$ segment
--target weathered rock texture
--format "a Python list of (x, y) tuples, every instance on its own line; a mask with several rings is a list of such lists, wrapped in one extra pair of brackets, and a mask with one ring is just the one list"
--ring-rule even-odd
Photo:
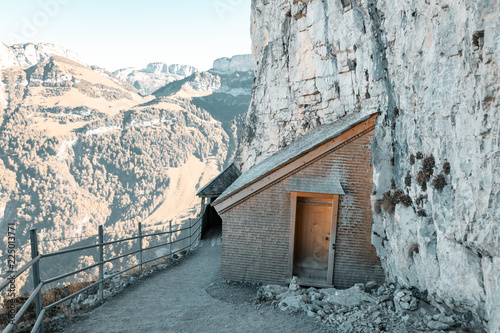
[(142, 93), (145, 95), (149, 95), (168, 84), (185, 78), (199, 71), (195, 67), (177, 64), (169, 65), (162, 63), (157, 62), (148, 64), (146, 68), (139, 70), (132, 67), (117, 70), (113, 74), (120, 79), (132, 85)]
[(17, 66), (32, 66), (55, 55), (66, 58), (84, 65), (85, 63), (79, 55), (72, 51), (58, 45), (47, 43), (31, 44), (33, 43), (17, 44), (10, 46), (1, 43), (0, 48), (0, 62), (4, 67)]
[(373, 144), (374, 186), (372, 198), (374, 212), (373, 241), (383, 262), (389, 280), (428, 291), (436, 302), (460, 311), (473, 311), (491, 331), (500, 330), (500, 175), (499, 110), (500, 10), (498, 1), (406, 0), (284, 0), (252, 0), (253, 52), (257, 79), (239, 150), (239, 166), (245, 171), (311, 129), (354, 112), (380, 111)]
[(227, 57), (216, 59), (213, 64), (212, 72), (219, 74), (228, 74), (236, 72), (243, 72), (250, 71), (254, 69), (254, 67), (251, 55), (245, 55), (237, 55), (230, 58)]

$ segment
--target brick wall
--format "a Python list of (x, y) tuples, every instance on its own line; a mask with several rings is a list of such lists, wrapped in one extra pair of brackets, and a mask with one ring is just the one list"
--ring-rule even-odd
[(384, 275), (374, 247), (371, 243), (371, 226), (372, 220), (370, 198), (372, 186), (372, 171), (370, 163), (373, 129), (354, 138), (310, 164), (242, 201), (221, 214), (223, 221), (222, 264), (222, 277), (229, 280), (270, 283), (285, 283), (287, 279), (290, 236), (291, 196), (286, 190), (293, 176), (319, 178), (333, 173), (338, 176), (346, 194), (340, 196), (334, 268), (334, 285), (338, 288), (347, 288), (358, 282), (366, 282), (372, 280), (383, 281)]

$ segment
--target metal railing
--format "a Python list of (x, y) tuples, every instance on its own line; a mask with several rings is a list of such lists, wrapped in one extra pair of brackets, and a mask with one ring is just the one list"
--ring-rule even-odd
[[(14, 283), (15, 279), (30, 268), (32, 268), (32, 272), (34, 289), (30, 295), (15, 316), (5, 328), (2, 333), (9, 333), (13, 331), (31, 305), (35, 302), (36, 321), (31, 331), (32, 333), (43, 332), (43, 319), (46, 312), (51, 309), (67, 301), (98, 285), (98, 298), (104, 300), (104, 290), (103, 283), (108, 280), (120, 275), (135, 268), (139, 267), (139, 274), (142, 275), (143, 271), (143, 265), (166, 257), (169, 257), (184, 250), (190, 250), (192, 247), (201, 236), (202, 216), (200, 215), (193, 224), (190, 218), (187, 225), (189, 226), (173, 230), (171, 220), (169, 223), (169, 231), (147, 234), (143, 234), (141, 222), (138, 225), (138, 234), (137, 236), (106, 242), (104, 240), (104, 231), (103, 226), (99, 226), (98, 240), (97, 244), (68, 249), (44, 254), (40, 254), (38, 250), (37, 230), (33, 227), (30, 231), (31, 253), (32, 259), (17, 271), (13, 273), (0, 283), (0, 292), (9, 285)], [(98, 248), (98, 262), (83, 268), (73, 271), (45, 280), (41, 280), (40, 269), (40, 263), (43, 259), (84, 250)], [(97, 281), (53, 303), (43, 306), (41, 290), (44, 286), (79, 273), (96, 267), (98, 267), (99, 273), (99, 277)], [(108, 245), (137, 240), (138, 246), (138, 250), (104, 260), (104, 249)], [(139, 263), (124, 269), (104, 278), (104, 264), (123, 258), (128, 257), (137, 254)], [(144, 261), (142, 252), (166, 246), (168, 246), (168, 250), (167, 254), (163, 255)], [(168, 235), (168, 242), (143, 248), (143, 238)], [(188, 239), (188, 245), (173, 252), (171, 245)], [(172, 234), (184, 231), (188, 230), (188, 236), (178, 239), (172, 240)]]

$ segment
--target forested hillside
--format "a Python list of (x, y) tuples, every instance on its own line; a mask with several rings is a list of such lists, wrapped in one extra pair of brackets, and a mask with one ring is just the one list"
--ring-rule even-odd
[[(29, 259), (29, 228), (37, 227), (42, 253), (95, 242), (98, 225), (105, 225), (105, 234), (114, 239), (134, 235), (139, 221), (147, 228), (172, 221), (175, 225), (196, 214), (198, 202), (194, 198), (194, 191), (221, 171), (229, 156), (234, 155), (234, 144), (230, 144), (230, 137), (225, 130), (232, 127), (215, 119), (207, 110), (213, 108), (195, 105), (190, 95), (174, 93), (170, 96), (141, 96), (134, 87), (102, 69), (87, 66), (64, 57), (53, 54), (29, 66), (16, 63), (2, 70), (3, 96), (6, 102), (6, 109), (0, 108), (0, 228), (6, 229), (6, 223), (15, 223), (19, 264)], [(87, 256), (66, 258), (53, 263), (52, 274), (61, 273), (96, 261), (94, 254), (89, 252)], [(7, 238), (2, 236), (0, 256), (4, 260)], [(121, 252), (131, 248), (130, 244), (121, 248), (110, 248), (111, 252)], [(248, 105), (234, 108), (236, 118)], [(27, 278), (26, 274), (17, 285), (22, 286)], [(190, 93), (198, 95), (196, 86)], [(225, 112), (232, 113), (230, 104)], [(229, 117), (226, 122), (230, 124), (234, 117)], [(231, 139), (235, 141), (235, 133), (231, 133)], [(214, 91), (206, 91), (207, 97)]]

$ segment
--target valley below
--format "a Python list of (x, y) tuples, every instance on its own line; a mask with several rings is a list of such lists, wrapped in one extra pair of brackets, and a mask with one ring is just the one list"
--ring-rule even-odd
[[(111, 72), (86, 64), (73, 52), (52, 44), (31, 44), (8, 46), (0, 43), (0, 228), (6, 231), (8, 222), (15, 225), (17, 266), (30, 260), (29, 229), (37, 228), (40, 252), (45, 253), (96, 243), (98, 226), (103, 224), (106, 241), (135, 236), (140, 221), (145, 229), (166, 231), (170, 222), (176, 229), (199, 213), (200, 205), (195, 192), (224, 169), (234, 158), (240, 127), (249, 104), (253, 82), (253, 61), (249, 55), (222, 59), (214, 63), (214, 68), (206, 72), (200, 72), (192, 66), (154, 63), (141, 70), (132, 68)], [(45, 268), (45, 278), (68, 272), (97, 262), (97, 254), (89, 252), (86, 256), (67, 255), (64, 259)], [(135, 244), (109, 247), (108, 256), (121, 254), (131, 250)], [(96, 272), (91, 270), (61, 283), (90, 280)], [(6, 233), (1, 237), (0, 258), (6, 261), (8, 237)], [(16, 283), (20, 293), (25, 292), (29, 274), (22, 274)], [(108, 264), (107, 270), (117, 269), (124, 263), (117, 261), (114, 265)], [(2, 265), (0, 273), (4, 278), (6, 265)]]

